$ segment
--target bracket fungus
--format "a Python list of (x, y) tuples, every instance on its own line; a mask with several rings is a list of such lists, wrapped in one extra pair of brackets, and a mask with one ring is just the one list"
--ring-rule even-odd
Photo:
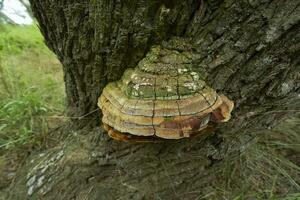
[(149, 52), (138, 64), (136, 68), (127, 69), (119, 81), (109, 83), (104, 89), (99, 99), (98, 104), (102, 111), (103, 115), (102, 122), (110, 137), (118, 140), (127, 141), (154, 141), (162, 139), (179, 139), (189, 137), (200, 133), (212, 124), (228, 121), (231, 116), (230, 114), (233, 108), (233, 102), (223, 95), (218, 93), (207, 85), (199, 73), (192, 69), (191, 54), (186, 51), (181, 51), (155, 46)]

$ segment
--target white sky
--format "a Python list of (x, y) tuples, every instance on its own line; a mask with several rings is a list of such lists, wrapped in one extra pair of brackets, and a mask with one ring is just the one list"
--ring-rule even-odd
[(20, 24), (31, 24), (32, 22), (32, 20), (26, 11), (25, 7), (17, 0), (4, 0), (4, 4), (2, 12), (15, 22), (15, 23)]

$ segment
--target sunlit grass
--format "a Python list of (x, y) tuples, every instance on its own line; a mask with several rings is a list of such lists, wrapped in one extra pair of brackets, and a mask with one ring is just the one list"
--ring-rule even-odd
[(0, 149), (7, 149), (35, 141), (39, 138), (43, 137), (47, 134), (51, 121), (48, 117), (63, 112), (64, 106), (64, 89), (61, 71), (61, 66), (55, 57), (47, 48), (44, 44), (40, 33), (36, 26), (5, 26), (3, 30), (0, 34), (0, 109)]
[(0, 25), (0, 51), (2, 55), (7, 55), (21, 53), (30, 49), (38, 49), (41, 53), (46, 54), (51, 54), (51, 53), (47, 48), (43, 42), (43, 39), (41, 34), (37, 26), (35, 25), (27, 26), (5, 25)]

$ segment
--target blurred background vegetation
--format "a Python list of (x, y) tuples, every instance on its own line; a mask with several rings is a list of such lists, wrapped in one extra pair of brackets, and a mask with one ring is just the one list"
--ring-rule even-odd
[(0, 25), (1, 30), (0, 35), (0, 123), (0, 148), (11, 148), (23, 144), (29, 143), (33, 141), (38, 137), (43, 137), (47, 132), (51, 122), (51, 116), (56, 115), (62, 115), (64, 104), (64, 98), (62, 74), (60, 65), (56, 58), (44, 44), (40, 33), (36, 25), (21, 26), (6, 24)]
[[(63, 78), (61, 66), (55, 56), (45, 45), (42, 37), (36, 24), (24, 19), (31, 25), (22, 25), (3, 11), (4, 1), (0, 0), (0, 191), (13, 181), (14, 171), (21, 166), (24, 159), (32, 152), (47, 148), (50, 139), (49, 133), (65, 121), (64, 110), (65, 99)], [(281, 124), (276, 129), (256, 133), (257, 139), (254, 145), (250, 145), (242, 154), (234, 158), (229, 158), (221, 164), (220, 171), (216, 172), (220, 178), (211, 184), (212, 192), (198, 199), (224, 199), (228, 200), (251, 199), (300, 199), (300, 152), (300, 117), (289, 119)], [(23, 12), (30, 17), (31, 13), (28, 1), (16, 1), (23, 7)], [(16, 11), (16, 15), (25, 15)], [(6, 177), (10, 177), (8, 182)]]

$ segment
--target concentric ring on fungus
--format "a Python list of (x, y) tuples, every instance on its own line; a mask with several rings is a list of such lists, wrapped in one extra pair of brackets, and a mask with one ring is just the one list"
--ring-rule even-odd
[(102, 122), (110, 137), (119, 140), (128, 141), (155, 141), (165, 139), (179, 139), (193, 136), (197, 134), (205, 132), (212, 124), (228, 121), (231, 116), (230, 114), (234, 106), (233, 102), (229, 100), (226, 96), (217, 94), (217, 92), (208, 86), (201, 78), (201, 74), (192, 70), (190, 56), (187, 52), (181, 52), (174, 50), (166, 49), (159, 47), (153, 47), (143, 60), (139, 62), (137, 67), (133, 69), (127, 69), (119, 81), (109, 83), (104, 89), (99, 99), (98, 104), (102, 111), (103, 115)]

